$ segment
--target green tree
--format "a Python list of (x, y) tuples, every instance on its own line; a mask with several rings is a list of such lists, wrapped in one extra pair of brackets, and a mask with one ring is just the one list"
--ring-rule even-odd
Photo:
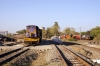
[(97, 27), (91, 29), (90, 31), (90, 35), (94, 37), (97, 37), (100, 33), (100, 27), (99, 26), (95, 26)]
[(64, 29), (63, 32), (64, 34), (69, 35), (73, 34), (74, 35), (78, 35), (79, 33), (74, 30), (76, 29), (68, 27)]
[(55, 35), (54, 30), (52, 27), (48, 27), (50, 28), (47, 28), (46, 32), (47, 30), (47, 34), (48, 38), (49, 38)]
[(63, 32), (59, 32), (59, 35), (64, 35), (64, 33)]
[(81, 35), (86, 35), (88, 33), (86, 32), (81, 32)]
[(23, 34), (27, 31), (24, 29), (22, 30), (16, 31), (16, 33)]
[(49, 37), (50, 39), (51, 31), (50, 33), (50, 28), (47, 28), (46, 32), (47, 34), (46, 33), (48, 39)]
[(75, 29), (74, 28), (70, 28), (70, 34), (74, 34), (75, 33)]
[(64, 29), (63, 33), (69, 35), (71, 30), (70, 31), (70, 27), (68, 27)]
[(80, 33), (75, 31), (74, 34), (75, 35), (79, 35)]
[(8, 33), (7, 36), (10, 37), (12, 36), (11, 33)]
[(45, 30), (42, 31), (44, 32), (43, 35), (45, 35), (46, 38), (49, 38), (55, 35), (58, 36), (60, 35), (60, 30), (59, 32), (60, 28), (58, 24), (58, 22), (54, 22), (54, 25), (50, 27), (49, 27)]
[(46, 38), (46, 33), (45, 26), (42, 30), (42, 37), (45, 38)]
[(58, 22), (55, 22), (53, 26), (51, 28), (54, 35), (59, 36), (60, 30), (59, 32), (60, 28), (60, 26), (59, 28)]

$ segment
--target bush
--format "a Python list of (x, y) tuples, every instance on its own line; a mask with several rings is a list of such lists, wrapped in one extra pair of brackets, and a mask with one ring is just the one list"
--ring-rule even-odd
[(77, 39), (70, 38), (67, 40), (72, 41), (77, 41)]
[(68, 41), (67, 40), (66, 38), (64, 38), (60, 40), (64, 41)]
[(98, 35), (93, 39), (96, 41), (100, 41), (100, 34)]

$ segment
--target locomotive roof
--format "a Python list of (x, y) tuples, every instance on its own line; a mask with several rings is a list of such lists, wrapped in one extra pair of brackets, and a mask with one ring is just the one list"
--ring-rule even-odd
[(39, 26), (33, 25), (27, 25), (26, 27), (32, 26), (37, 27)]

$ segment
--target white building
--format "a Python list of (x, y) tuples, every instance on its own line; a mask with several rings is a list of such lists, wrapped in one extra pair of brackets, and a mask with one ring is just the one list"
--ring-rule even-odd
[(41, 27), (40, 29), (44, 29), (45, 31), (45, 27)]
[(8, 31), (0, 31), (0, 34), (6, 36), (8, 35)]

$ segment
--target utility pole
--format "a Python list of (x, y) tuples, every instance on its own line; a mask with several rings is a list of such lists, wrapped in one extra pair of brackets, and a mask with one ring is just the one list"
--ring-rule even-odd
[(81, 39), (81, 26), (80, 28), (80, 41)]

